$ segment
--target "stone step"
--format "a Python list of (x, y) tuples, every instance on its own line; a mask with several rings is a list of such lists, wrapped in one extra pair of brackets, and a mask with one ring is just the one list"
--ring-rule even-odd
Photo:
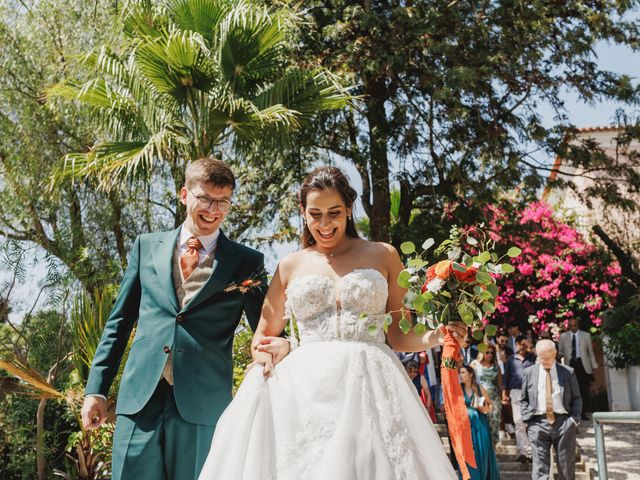
[[(528, 472), (518, 471), (504, 471), (500, 468), (500, 480), (525, 480), (531, 478)], [(591, 480), (590, 474), (586, 472), (576, 472), (574, 479), (577, 480)], [(552, 477), (556, 480), (559, 478), (557, 473)]]

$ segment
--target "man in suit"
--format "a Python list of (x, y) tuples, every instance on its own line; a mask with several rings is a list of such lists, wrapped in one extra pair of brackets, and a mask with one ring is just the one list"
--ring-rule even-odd
[(544, 339), (536, 344), (538, 363), (524, 370), (521, 403), (522, 418), (527, 424), (528, 435), (532, 450), (533, 461), (532, 480), (548, 480), (550, 476), (550, 451), (552, 444), (556, 452), (558, 477), (562, 480), (573, 480), (575, 475), (576, 431), (580, 420), (582, 404), (578, 382), (573, 369), (556, 362), (556, 348), (553, 341)]
[(507, 329), (509, 336), (507, 343), (507, 345), (511, 350), (512, 352), (516, 352), (517, 348), (516, 341), (517, 337), (521, 335), (519, 324), (514, 323), (507, 325)]
[(527, 435), (526, 425), (522, 417), (521, 404), (521, 391), (523, 387), (523, 374), (525, 369), (535, 363), (535, 356), (530, 353), (529, 350), (531, 344), (529, 339), (523, 335), (519, 335), (516, 340), (516, 351), (513, 355), (509, 357), (505, 366), (505, 373), (503, 377), (502, 405), (511, 405), (512, 416), (515, 427), (516, 444), (519, 455), (517, 461), (521, 463), (525, 463), (531, 461), (531, 449)]
[(460, 355), (464, 366), (469, 366), (477, 357), (479, 352), (477, 346), (471, 344), (471, 337), (467, 336), (460, 348)]
[[(84, 426), (90, 429), (99, 427), (107, 419), (106, 400), (134, 326), (135, 334), (122, 376), (116, 409), (117, 419), (113, 442), (112, 479), (117, 480), (195, 480), (208, 454), (216, 421), (231, 399), (232, 377), (232, 346), (234, 333), (244, 311), (251, 327), (255, 328), (259, 319), (267, 282), (261, 253), (227, 239), (219, 228), (231, 207), (236, 179), (226, 163), (205, 157), (190, 163), (185, 172), (185, 184), (180, 193), (180, 200), (186, 207), (187, 217), (183, 225), (172, 231), (139, 235), (135, 240), (117, 298), (96, 351), (86, 387), (82, 416)], [(271, 353), (281, 357), (289, 350), (285, 339), (273, 339)]]
[[(579, 323), (577, 319), (573, 318), (568, 321), (568, 325), (569, 331), (562, 333), (559, 340), (559, 350), (564, 360), (564, 364), (570, 366), (574, 369), (580, 388), (581, 395), (584, 405), (589, 397), (590, 384), (593, 379), (593, 370), (598, 367), (593, 349), (593, 343), (590, 333), (585, 331), (579, 330)], [(583, 408), (582, 420), (588, 420)]]

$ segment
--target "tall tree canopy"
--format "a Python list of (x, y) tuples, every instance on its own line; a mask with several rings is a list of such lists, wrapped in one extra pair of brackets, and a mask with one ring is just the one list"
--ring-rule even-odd
[[(612, 100), (635, 106), (638, 101), (638, 86), (631, 77), (602, 69), (593, 50), (601, 41), (624, 45), (637, 52), (639, 47), (638, 1), (488, 1), (457, 0), (452, 2), (311, 0), (305, 3), (310, 19), (309, 28), (303, 30), (299, 54), (306, 61), (348, 75), (364, 97), (360, 109), (327, 114), (320, 133), (315, 132), (306, 139), (308, 147), (324, 149), (356, 167), (363, 183), (363, 206), (370, 220), (372, 238), (380, 240), (407, 238), (406, 229), (415, 208), (423, 212), (411, 226), (439, 224), (443, 214), (461, 223), (478, 217), (481, 205), (495, 201), (496, 191), (517, 187), (533, 196), (558, 155), (592, 169), (612, 169), (611, 160), (593, 144), (572, 142), (574, 134), (563, 99), (568, 91), (587, 103)], [(613, 189), (639, 183), (632, 169), (623, 169)], [(396, 222), (390, 222), (390, 193), (394, 187), (401, 191)], [(540, 111), (543, 105), (550, 106), (556, 113), (554, 126), (545, 127)]]

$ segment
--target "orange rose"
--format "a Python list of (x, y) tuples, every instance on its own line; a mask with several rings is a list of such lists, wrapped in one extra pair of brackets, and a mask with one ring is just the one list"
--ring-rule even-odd
[(435, 274), (436, 278), (439, 278), (445, 280), (450, 276), (453, 270), (452, 264), (452, 260), (445, 260), (438, 262), (435, 266)]

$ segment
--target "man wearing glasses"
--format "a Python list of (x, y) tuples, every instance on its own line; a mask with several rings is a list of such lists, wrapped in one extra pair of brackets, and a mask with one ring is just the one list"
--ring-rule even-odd
[[(185, 172), (185, 184), (180, 193), (180, 200), (186, 208), (186, 220), (180, 227), (172, 231), (140, 235), (135, 241), (116, 301), (95, 354), (86, 388), (82, 416), (85, 429), (97, 428), (107, 420), (106, 399), (135, 326), (135, 334), (121, 380), (116, 411), (117, 419), (113, 442), (112, 480), (165, 478), (169, 480), (196, 479), (208, 454), (216, 421), (231, 399), (233, 336), (243, 313), (253, 329), (257, 326), (266, 289), (267, 280), (261, 253), (228, 239), (219, 228), (232, 206), (232, 196), (236, 185), (233, 173), (224, 162), (204, 157), (190, 163)], [(288, 343), (282, 338), (269, 338), (270, 350), (276, 364), (288, 351)]]

